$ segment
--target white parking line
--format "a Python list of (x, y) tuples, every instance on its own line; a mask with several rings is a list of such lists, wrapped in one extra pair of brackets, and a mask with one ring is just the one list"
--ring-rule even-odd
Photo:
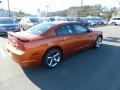
[(0, 48), (0, 52), (2, 55), (2, 56), (6, 58), (7, 56), (1, 47)]

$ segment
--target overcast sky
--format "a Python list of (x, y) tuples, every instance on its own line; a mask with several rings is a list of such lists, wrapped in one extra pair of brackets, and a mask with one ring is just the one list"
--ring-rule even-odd
[[(10, 4), (10, 6), (11, 10), (15, 10), (16, 11), (21, 10), (28, 13), (33, 13), (31, 14), (35, 13), (35, 14), (37, 13), (37, 9), (39, 9), (43, 11), (46, 10), (46, 5), (50, 5), (49, 6), (48, 10), (51, 11), (63, 10), (68, 8), (72, 6), (80, 6), (81, 4), (81, 0), (9, 0)], [(110, 8), (111, 7), (116, 7), (114, 6), (118, 7), (119, 5), (119, 3), (118, 3), (120, 0), (83, 0), (83, 5), (87, 5), (102, 4), (100, 5), (108, 7)], [(2, 0), (2, 3), (0, 4), (0, 8), (3, 8), (7, 9), (7, 0)]]

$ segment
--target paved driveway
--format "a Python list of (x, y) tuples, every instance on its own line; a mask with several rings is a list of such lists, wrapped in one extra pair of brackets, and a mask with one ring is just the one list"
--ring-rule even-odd
[(95, 29), (103, 31), (104, 35), (104, 37), (103, 46), (99, 49), (91, 49), (81, 52), (80, 52), (69, 57), (58, 67), (54, 69), (47, 69), (41, 66), (39, 66), (31, 68), (22, 68), (8, 57), (7, 57), (5, 49), (6, 38), (0, 37), (0, 90), (41, 90), (39, 89), (46, 90), (120, 90), (120, 26), (104, 26), (102, 27), (98, 27)]

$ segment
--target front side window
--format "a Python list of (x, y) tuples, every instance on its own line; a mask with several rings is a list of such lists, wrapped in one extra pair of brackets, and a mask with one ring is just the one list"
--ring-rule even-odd
[(114, 20), (116, 20), (116, 18), (111, 19)]
[(73, 25), (73, 27), (75, 31), (75, 33), (85, 33), (89, 30), (88, 29), (80, 25)]
[(56, 30), (56, 34), (59, 35), (68, 35), (73, 33), (72, 29), (68, 26), (64, 26), (60, 27), (60, 28)]

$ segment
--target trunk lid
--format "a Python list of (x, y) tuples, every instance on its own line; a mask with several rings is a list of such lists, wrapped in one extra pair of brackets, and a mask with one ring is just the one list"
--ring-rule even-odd
[(22, 32), (15, 32), (17, 33), (12, 32), (8, 32), (8, 41), (9, 39), (8, 44), (10, 44), (14, 47), (21, 50), (25, 50), (24, 43), (27, 42), (33, 41), (43, 38), (41, 36), (35, 35), (30, 34)]
[(42, 36), (30, 34), (23, 31), (24, 32), (15, 32), (17, 33), (12, 32), (8, 32), (8, 39), (10, 35), (11, 36), (18, 39), (22, 41), (22, 42), (33, 41), (44, 38)]

